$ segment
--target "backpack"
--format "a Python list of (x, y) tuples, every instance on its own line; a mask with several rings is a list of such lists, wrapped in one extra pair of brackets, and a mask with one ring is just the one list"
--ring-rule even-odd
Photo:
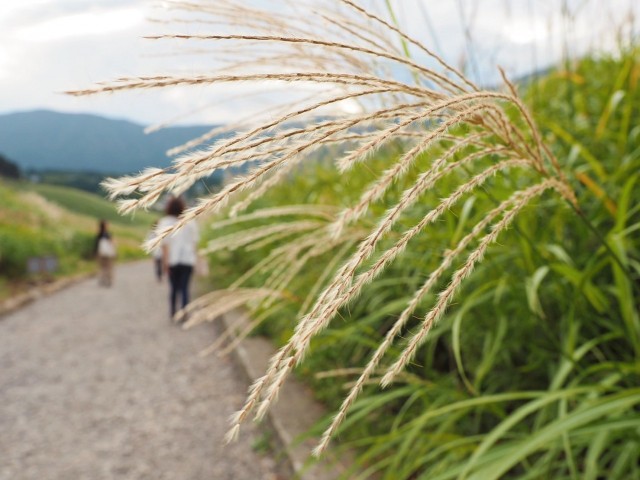
[(108, 237), (103, 237), (99, 239), (97, 251), (98, 256), (112, 258), (116, 257), (116, 251), (115, 247), (113, 243)]

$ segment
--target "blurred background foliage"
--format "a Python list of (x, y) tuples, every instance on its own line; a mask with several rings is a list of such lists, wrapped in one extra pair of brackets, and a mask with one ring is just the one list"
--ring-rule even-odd
[[(65, 187), (31, 183), (24, 181), (0, 179), (0, 267), (0, 300), (21, 290), (31, 284), (77, 273), (91, 271), (95, 268), (93, 257), (99, 219), (106, 219), (117, 243), (119, 260), (128, 260), (147, 256), (140, 246), (157, 215), (141, 212), (134, 217), (123, 217), (118, 214), (114, 205), (97, 195)], [(51, 273), (28, 273), (29, 258), (56, 257), (58, 267)]]

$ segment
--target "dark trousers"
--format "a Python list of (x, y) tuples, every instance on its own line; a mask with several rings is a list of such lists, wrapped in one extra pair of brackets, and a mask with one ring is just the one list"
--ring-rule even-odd
[(168, 275), (170, 284), (170, 300), (171, 314), (174, 315), (176, 313), (178, 296), (181, 296), (181, 307), (185, 307), (189, 301), (189, 285), (193, 269), (193, 266), (180, 264), (178, 265), (170, 266)]
[(154, 258), (154, 264), (156, 277), (160, 282), (162, 279), (163, 271), (162, 258)]

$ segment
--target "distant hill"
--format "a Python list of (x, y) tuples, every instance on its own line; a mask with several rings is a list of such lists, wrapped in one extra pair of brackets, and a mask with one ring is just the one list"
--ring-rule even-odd
[(168, 149), (181, 144), (210, 130), (212, 126), (173, 127), (145, 135), (143, 126), (127, 121), (110, 119), (88, 114), (72, 114), (38, 110), (0, 115), (0, 152), (19, 166), (22, 171), (31, 170), (47, 170), (93, 172), (113, 174), (135, 172), (150, 166), (165, 167), (171, 162), (165, 153)]

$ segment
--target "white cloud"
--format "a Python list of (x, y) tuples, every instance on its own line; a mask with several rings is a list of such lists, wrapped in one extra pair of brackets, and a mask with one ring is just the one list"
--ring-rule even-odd
[(4, 23), (8, 25), (10, 21), (14, 21), (18, 18), (33, 11), (40, 10), (48, 2), (45, 0), (21, 0), (23, 1), (4, 2), (0, 11), (0, 24)]
[(506, 40), (514, 44), (530, 44), (536, 42), (540, 42), (546, 39), (548, 32), (546, 27), (543, 22), (538, 19), (534, 19), (533, 21), (524, 21), (520, 19), (515, 21), (507, 23), (502, 27), (502, 32)]
[[(556, 0), (515, 1), (507, 0), (466, 0), (443, 2), (435, 2), (428, 0), (394, 0), (394, 7), (402, 13), (401, 22), (408, 27), (410, 33), (442, 56), (449, 62), (459, 67), (460, 59), (466, 62), (467, 73), (483, 84), (491, 85), (499, 81), (498, 65), (505, 68), (510, 78), (516, 78), (533, 70), (555, 64), (561, 60), (564, 47), (568, 48), (568, 53), (575, 57), (593, 49), (602, 50), (614, 50), (616, 46), (616, 36), (618, 28), (631, 18), (630, 14), (640, 15), (640, 0), (567, 0), (563, 2)], [(465, 24), (469, 27), (471, 46), (467, 45), (464, 34)], [(636, 24), (635, 30), (636, 36), (639, 30)], [(464, 20), (460, 17), (462, 9)]]
[(131, 28), (141, 23), (145, 16), (142, 8), (125, 8), (108, 11), (99, 10), (60, 16), (42, 21), (22, 28), (17, 31), (16, 36), (21, 41), (46, 42), (71, 37), (101, 35)]
[[(172, 54), (184, 44), (140, 40), (141, 35), (171, 31), (199, 32), (211, 25), (167, 25), (146, 23), (144, 17), (162, 17), (162, 10), (150, 10), (150, 6), (158, 3), (150, 0), (0, 0), (0, 113), (36, 108), (50, 108), (65, 111), (84, 111), (150, 123), (174, 118), (192, 110), (196, 114), (179, 121), (205, 121), (224, 122), (247, 116), (252, 111), (261, 111), (279, 101), (289, 101), (293, 95), (321, 97), (325, 86), (299, 84), (282, 86), (274, 83), (186, 87), (175, 90), (152, 90), (93, 97), (73, 98), (55, 92), (87, 87), (122, 76), (150, 75), (171, 73), (184, 74), (212, 73), (219, 64), (214, 57), (201, 55), (177, 56)], [(562, 16), (560, 0), (538, 0), (527, 2), (507, 0), (468, 0), (435, 2), (431, 0), (392, 0), (401, 23), (410, 33), (457, 67), (473, 57), (483, 83), (492, 86), (498, 79), (496, 64), (505, 67), (511, 79), (556, 62), (561, 58), (565, 37), (573, 54), (584, 53), (591, 45), (600, 48), (615, 45), (615, 30), (631, 7), (640, 16), (640, 0), (565, 0), (572, 11), (582, 8), (569, 24)], [(459, 13), (460, 4), (471, 26), (472, 48), (468, 52)], [(276, 9), (280, 2), (272, 0), (253, 0), (265, 8)], [(359, 107), (355, 101), (332, 106), (350, 112)], [(370, 0), (369, 4), (386, 14), (386, 1)], [(413, 57), (420, 62), (430, 61), (416, 49)]]

